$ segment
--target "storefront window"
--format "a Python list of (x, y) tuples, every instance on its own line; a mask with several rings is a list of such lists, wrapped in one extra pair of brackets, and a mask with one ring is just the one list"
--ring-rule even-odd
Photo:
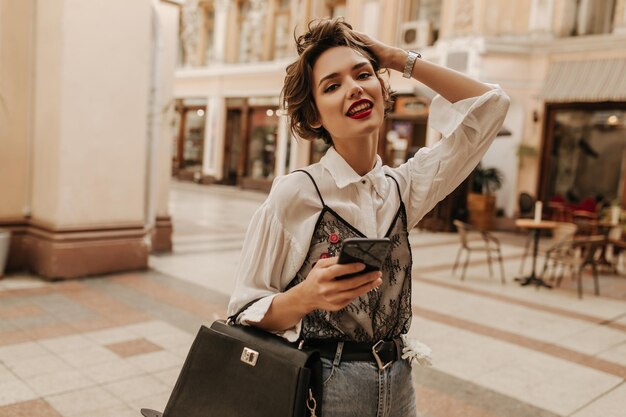
[(427, 99), (410, 95), (405, 96), (398, 96), (395, 101), (394, 112), (387, 116), (385, 142), (383, 159), (385, 163), (393, 167), (397, 167), (405, 162), (416, 153), (419, 148), (425, 146), (426, 140), (426, 130), (429, 107)]
[(184, 140), (183, 165), (186, 168), (193, 166), (202, 166), (202, 155), (203, 149), (206, 107), (203, 108), (194, 108), (186, 111), (186, 124)]
[(276, 114), (277, 107), (259, 107), (250, 109), (250, 132), (248, 146), (247, 176), (254, 179), (261, 179), (272, 180), (275, 175), (275, 165), (276, 145), (278, 126), (278, 118)]
[(570, 204), (580, 204), (586, 201), (605, 204), (620, 198), (626, 171), (626, 110), (567, 110), (556, 110), (554, 128), (552, 135), (552, 151), (548, 171), (548, 199), (566, 202)]
[(317, 139), (312, 142), (311, 147), (311, 155), (310, 159), (311, 163), (315, 163), (319, 162), (321, 158), (325, 155), (326, 151), (331, 147), (328, 145), (321, 139)]
[(177, 100), (177, 106), (176, 129), (178, 133), (175, 143), (174, 150), (174, 170), (181, 169), (200, 172), (202, 166), (206, 115), (206, 101), (195, 99)]

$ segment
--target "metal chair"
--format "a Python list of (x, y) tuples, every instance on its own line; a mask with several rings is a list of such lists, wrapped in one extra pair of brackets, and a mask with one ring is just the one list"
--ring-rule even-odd
[(554, 267), (561, 266), (561, 273), (556, 281), (556, 286), (559, 286), (563, 277), (564, 268), (568, 267), (577, 281), (578, 298), (582, 298), (582, 271), (586, 266), (591, 266), (594, 280), (594, 293), (599, 296), (599, 286), (596, 259), (605, 241), (604, 236), (592, 236), (584, 238), (570, 238), (552, 247), (546, 254), (546, 261), (542, 275), (545, 274), (548, 264), (548, 260), (552, 260)]
[[(519, 218), (533, 218), (535, 202), (535, 198), (525, 192), (521, 192), (518, 199)], [(520, 265), (520, 269), (519, 272), (522, 273), (527, 256), (530, 252), (530, 248), (533, 240), (531, 232), (527, 236), (524, 246), (524, 251)]]
[(558, 246), (563, 242), (573, 239), (578, 228), (576, 224), (563, 222), (558, 224), (552, 232), (552, 240), (545, 254), (543, 271), (546, 271), (549, 266), (549, 262), (552, 261), (552, 276), (553, 278), (556, 271), (557, 264), (552, 255), (556, 254), (556, 251), (563, 250), (563, 246)]
[[(489, 232), (477, 229), (470, 225), (455, 219), (453, 222), (458, 232), (461, 242), (461, 246), (458, 251), (452, 272), (455, 274), (460, 258), (462, 252), (467, 251), (466, 259), (464, 263), (461, 280), (464, 280), (467, 267), (469, 263), (470, 252), (474, 251), (479, 252), (486, 252), (489, 268), (490, 277), (494, 276), (493, 275), (491, 257), (491, 253), (494, 252), (497, 254), (501, 269), (501, 280), (503, 285), (505, 282), (505, 275), (500, 245), (499, 240)], [(480, 235), (480, 240), (476, 239), (471, 240), (469, 234)]]

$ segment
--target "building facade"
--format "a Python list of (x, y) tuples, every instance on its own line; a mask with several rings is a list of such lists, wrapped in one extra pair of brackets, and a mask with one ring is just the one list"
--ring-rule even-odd
[[(172, 140), (174, 175), (199, 181), (232, 184), (250, 188), (268, 189), (273, 178), (319, 159), (326, 147), (291, 137), (285, 118), (277, 116), (278, 102), (286, 65), (295, 58), (293, 34), (300, 34), (312, 18), (343, 16), (356, 28), (391, 44), (420, 51), (424, 58), (455, 69), (487, 82), (500, 84), (511, 97), (511, 108), (503, 128), (483, 161), (485, 166), (500, 168), (504, 175), (504, 186), (497, 194), (498, 204), (508, 217), (516, 215), (518, 194), (525, 191), (546, 201), (558, 195), (578, 201), (596, 192), (606, 199), (624, 199), (624, 125), (626, 37), (626, 0), (522, 0), (514, 3), (500, 0), (226, 0), (186, 0), (181, 17), (181, 51), (175, 83), (175, 95), (179, 104), (177, 132)], [(399, 98), (381, 134), (379, 153), (387, 165), (398, 165), (420, 147), (433, 144), (439, 137), (427, 127), (428, 105), (434, 93), (418, 82), (405, 80), (393, 72), (388, 79)], [(616, 172), (600, 184), (597, 176), (608, 164)], [(593, 172), (595, 180), (584, 180), (584, 173)], [(580, 146), (581, 132), (589, 136)], [(592, 152), (585, 152), (587, 141)]]

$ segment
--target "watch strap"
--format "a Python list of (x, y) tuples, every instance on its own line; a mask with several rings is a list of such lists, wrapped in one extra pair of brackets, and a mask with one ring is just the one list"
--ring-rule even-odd
[(405, 78), (411, 78), (413, 68), (415, 64), (415, 61), (419, 58), (421, 58), (421, 54), (417, 52), (408, 50), (410, 51), (407, 51), (407, 59), (404, 67), (403, 76)]

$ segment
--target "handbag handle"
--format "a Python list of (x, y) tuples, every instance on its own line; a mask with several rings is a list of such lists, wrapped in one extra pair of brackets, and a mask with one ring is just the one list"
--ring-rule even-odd
[(226, 323), (230, 325), (232, 325), (236, 324), (236, 321), (241, 314), (248, 308), (253, 304), (262, 299), (263, 297), (252, 300), (252, 301), (249, 302), (242, 307), (235, 313), (227, 318)]

